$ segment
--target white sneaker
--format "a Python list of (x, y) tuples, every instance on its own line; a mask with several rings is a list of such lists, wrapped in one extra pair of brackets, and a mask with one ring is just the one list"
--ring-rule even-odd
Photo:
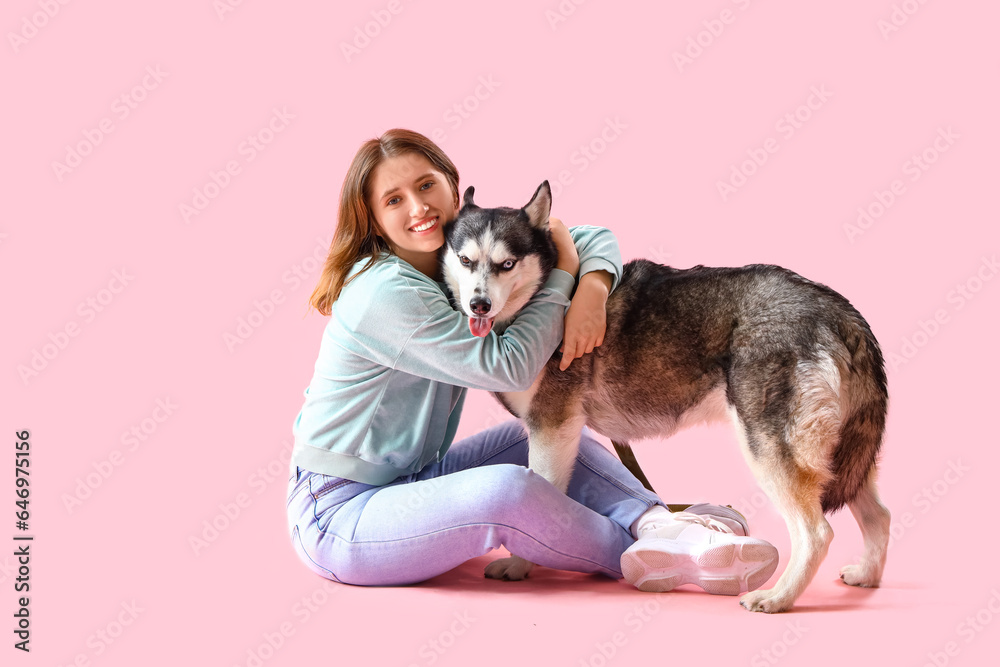
[(736, 536), (749, 536), (749, 528), (747, 520), (741, 513), (729, 506), (722, 506), (706, 503), (696, 503), (698, 504), (675, 506), (671, 505), (667, 507), (676, 507), (683, 512), (699, 515), (719, 521), (728, 526)]
[(622, 554), (620, 564), (624, 579), (641, 590), (649, 592), (669, 591), (682, 584), (695, 584), (710, 594), (737, 595), (760, 588), (770, 577), (778, 565), (778, 553), (775, 547), (762, 539), (736, 535), (730, 526), (714, 518), (687, 512), (676, 512), (671, 515), (672, 521), (643, 532), (635, 543)]

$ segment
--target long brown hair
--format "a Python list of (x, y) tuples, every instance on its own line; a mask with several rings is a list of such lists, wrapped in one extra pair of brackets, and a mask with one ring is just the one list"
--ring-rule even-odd
[(457, 202), (459, 175), (456, 167), (438, 146), (426, 137), (416, 132), (399, 128), (389, 130), (379, 137), (364, 142), (357, 152), (347, 173), (341, 190), (337, 224), (329, 252), (319, 281), (308, 303), (323, 315), (330, 315), (333, 304), (348, 281), (346, 276), (360, 259), (367, 257), (368, 261), (352, 279), (372, 266), (379, 254), (392, 251), (383, 237), (376, 234), (378, 226), (368, 203), (372, 174), (377, 166), (387, 159), (409, 153), (422, 155), (447, 178)]

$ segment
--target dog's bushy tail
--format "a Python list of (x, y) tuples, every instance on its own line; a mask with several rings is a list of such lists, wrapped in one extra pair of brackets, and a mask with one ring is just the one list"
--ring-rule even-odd
[(832, 457), (832, 479), (825, 489), (821, 501), (823, 513), (835, 512), (853, 499), (865, 485), (870, 474), (874, 474), (884, 435), (888, 403), (887, 380), (882, 352), (867, 322), (853, 307), (847, 304), (847, 311), (837, 324), (837, 334), (845, 345), (848, 361), (846, 372), (846, 395), (842, 404), (844, 409), (839, 440)]

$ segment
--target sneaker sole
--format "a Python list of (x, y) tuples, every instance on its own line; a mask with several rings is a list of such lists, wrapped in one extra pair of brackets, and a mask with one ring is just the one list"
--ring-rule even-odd
[(669, 539), (652, 539), (643, 543), (641, 547), (628, 549), (621, 557), (621, 569), (625, 580), (646, 592), (665, 592), (684, 584), (694, 584), (713, 595), (739, 595), (759, 588), (772, 576), (778, 564), (778, 550), (768, 543), (745, 537), (745, 541), (701, 548), (693, 544), (694, 550), (686, 554), (676, 552), (688, 546)]

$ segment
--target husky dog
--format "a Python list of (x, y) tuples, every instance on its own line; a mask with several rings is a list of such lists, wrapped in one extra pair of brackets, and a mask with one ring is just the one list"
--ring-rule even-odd
[[(888, 544), (890, 517), (876, 490), (876, 465), (885, 425), (888, 395), (882, 352), (867, 323), (842, 295), (781, 267), (757, 264), (738, 268), (693, 267), (682, 271), (641, 259), (626, 263), (621, 281), (606, 303), (607, 329), (599, 353), (586, 355), (561, 373), (556, 353), (528, 391), (496, 395), (504, 406), (524, 422), (529, 432), (529, 467), (566, 492), (584, 424), (611, 439), (626, 465), (647, 485), (628, 444), (633, 441), (669, 435), (695, 423), (724, 419), (734, 424), (746, 462), (789, 528), (792, 547), (789, 563), (773, 589), (746, 592), (740, 603), (750, 611), (778, 612), (788, 610), (814, 576), (834, 535), (824, 515), (849, 506), (860, 527), (866, 548), (860, 563), (842, 567), (840, 578), (849, 585), (876, 587), (881, 581)], [(493, 328), (501, 331), (546, 280), (558, 257), (547, 226), (552, 196), (546, 180), (524, 208), (479, 208), (473, 201), (474, 187), (467, 188), (458, 218), (445, 228), (446, 243), (441, 252), (446, 282), (456, 306), (470, 317), (470, 332), (483, 337)], [(516, 556), (491, 562), (485, 573), (491, 578), (523, 579), (534, 565)]]

